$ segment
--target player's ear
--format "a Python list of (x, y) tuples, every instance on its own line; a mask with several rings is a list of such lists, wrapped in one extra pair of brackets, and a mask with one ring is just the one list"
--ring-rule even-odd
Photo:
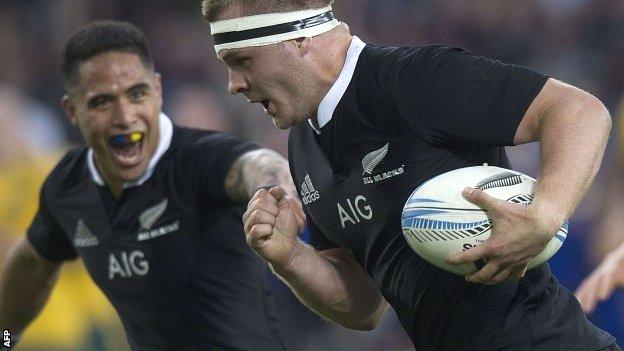
[(159, 95), (162, 95), (162, 77), (159, 72), (155, 72), (154, 75), (154, 88)]
[(300, 55), (302, 56), (306, 54), (307, 54), (310, 49), (310, 37), (300, 37), (302, 38), (297, 38), (295, 39), (295, 43)]
[(160, 102), (162, 106), (162, 77), (160, 73), (156, 72), (155, 72), (153, 77), (154, 81), (154, 89), (160, 101)]
[(77, 125), (77, 121), (76, 108), (73, 102), (69, 96), (68, 94), (64, 94), (61, 100), (61, 105), (71, 123), (74, 125)]
[(156, 72), (154, 74), (154, 87), (158, 94), (162, 94), (162, 77), (160, 73)]

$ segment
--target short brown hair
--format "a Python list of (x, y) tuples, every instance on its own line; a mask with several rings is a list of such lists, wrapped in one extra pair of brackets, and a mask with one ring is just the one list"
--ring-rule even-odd
[(334, 0), (202, 0), (202, 16), (208, 21), (214, 21), (225, 8), (234, 5), (240, 5), (244, 10), (244, 15), (251, 15), (278, 12), (283, 12), (326, 7), (332, 4)]

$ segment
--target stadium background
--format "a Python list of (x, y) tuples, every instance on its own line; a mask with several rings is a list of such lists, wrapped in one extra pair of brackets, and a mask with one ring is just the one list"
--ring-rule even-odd
[[(4, 260), (8, 246), (22, 234), (36, 210), (38, 189), (47, 172), (66, 149), (81, 141), (77, 132), (67, 122), (59, 104), (62, 93), (58, 62), (63, 43), (80, 27), (94, 19), (114, 19), (131, 21), (144, 30), (150, 41), (157, 69), (163, 74), (165, 102), (164, 109), (177, 123), (198, 127), (232, 131), (286, 154), (287, 133), (276, 130), (258, 106), (249, 106), (242, 98), (226, 95), (226, 71), (216, 60), (207, 24), (201, 20), (199, 0), (170, 1), (160, 0), (0, 0), (0, 259)], [(475, 53), (530, 67), (590, 91), (605, 103), (615, 118), (619, 100), (624, 92), (624, 0), (531, 0), (517, 1), (495, 0), (338, 0), (334, 7), (339, 18), (349, 24), (353, 32), (366, 42), (381, 44), (412, 44), (439, 43), (461, 46)], [(124, 334), (112, 309), (86, 276), (80, 262), (66, 266), (48, 307), (24, 337), (20, 350), (127, 350)], [(562, 249), (551, 261), (551, 266), (565, 287), (574, 290), (605, 253), (624, 239), (624, 201), (617, 194), (624, 191), (619, 183), (624, 177), (623, 163), (618, 158), (615, 127), (603, 166), (593, 187), (571, 221), (571, 234)], [(283, 304), (297, 350), (410, 350), (411, 346), (392, 314), (387, 314), (381, 327), (369, 333), (347, 331), (320, 321), (295, 304)], [(618, 292), (589, 318), (617, 337), (621, 344), (624, 339), (624, 293)], [(534, 144), (514, 149), (510, 154), (515, 168), (535, 176), (537, 172), (537, 149)], [(291, 301), (285, 288), (275, 281), (276, 294)], [(604, 209), (622, 213), (605, 222)]]

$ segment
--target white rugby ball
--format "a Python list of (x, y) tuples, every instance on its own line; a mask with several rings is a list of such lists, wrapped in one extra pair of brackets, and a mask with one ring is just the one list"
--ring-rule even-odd
[[(489, 195), (510, 202), (527, 205), (531, 203), (536, 180), (519, 172), (499, 167), (484, 165), (453, 170), (430, 179), (418, 187), (409, 197), (403, 209), (401, 221), (403, 234), (412, 249), (421, 257), (432, 264), (447, 271), (461, 275), (471, 274), (482, 267), (483, 262), (449, 265), (444, 260), (449, 256), (458, 252), (465, 251), (482, 243), (490, 237), (492, 223), (486, 212), (463, 198), (462, 191), (467, 186), (481, 189)], [(542, 252), (532, 259), (529, 264), (530, 269), (542, 264), (556, 253), (567, 237), (568, 223), (566, 222), (558, 231)]]

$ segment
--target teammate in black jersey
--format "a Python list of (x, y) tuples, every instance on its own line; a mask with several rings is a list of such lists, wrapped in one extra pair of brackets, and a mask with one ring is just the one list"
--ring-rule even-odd
[[(204, 0), (203, 13), (210, 24), (217, 55), (228, 67), (230, 92), (244, 94), (250, 102), (260, 102), (279, 128), (291, 128), (289, 143), (290, 168), (307, 212), (312, 248), (298, 241), (295, 211), (285, 200), (283, 188), (262, 189), (254, 195), (244, 216), (247, 241), (291, 287), (305, 304), (329, 319), (352, 329), (373, 329), (390, 303), (418, 350), (582, 350), (617, 349), (612, 337), (588, 322), (573, 295), (558, 283), (546, 264), (527, 272), (527, 264), (545, 245), (573, 210), (590, 184), (600, 164), (612, 120), (600, 100), (579, 89), (524, 68), (475, 56), (461, 49), (438, 46), (387, 48), (364, 44), (333, 16), (330, 0), (243, 1)], [(415, 255), (402, 236), (400, 224), (401, 208), (411, 192), (425, 180), (449, 170), (486, 163), (510, 167), (502, 146), (533, 142), (542, 143), (541, 172), (532, 206), (525, 207), (495, 199), (478, 190), (466, 189), (464, 196), (488, 211), (494, 223), (493, 236), (482, 245), (449, 258), (451, 264), (488, 259), (487, 265), (465, 279), (436, 268)]]
[(245, 203), (258, 187), (278, 184), (292, 190), (293, 206), (298, 203), (286, 160), (274, 152), (224, 133), (178, 128), (162, 112), (161, 78), (154, 70), (146, 39), (138, 29), (126, 22), (93, 22), (68, 41), (62, 65), (66, 91), (62, 104), (72, 122), (80, 129), (87, 145), (69, 151), (50, 174), (42, 187), (39, 210), (27, 234), (13, 252), (0, 281), (0, 326), (20, 334), (44, 305), (63, 261), (81, 257), (93, 279), (109, 299), (120, 315), (130, 346), (136, 350), (285, 350), (266, 280), (266, 266), (246, 244), (241, 219)]

